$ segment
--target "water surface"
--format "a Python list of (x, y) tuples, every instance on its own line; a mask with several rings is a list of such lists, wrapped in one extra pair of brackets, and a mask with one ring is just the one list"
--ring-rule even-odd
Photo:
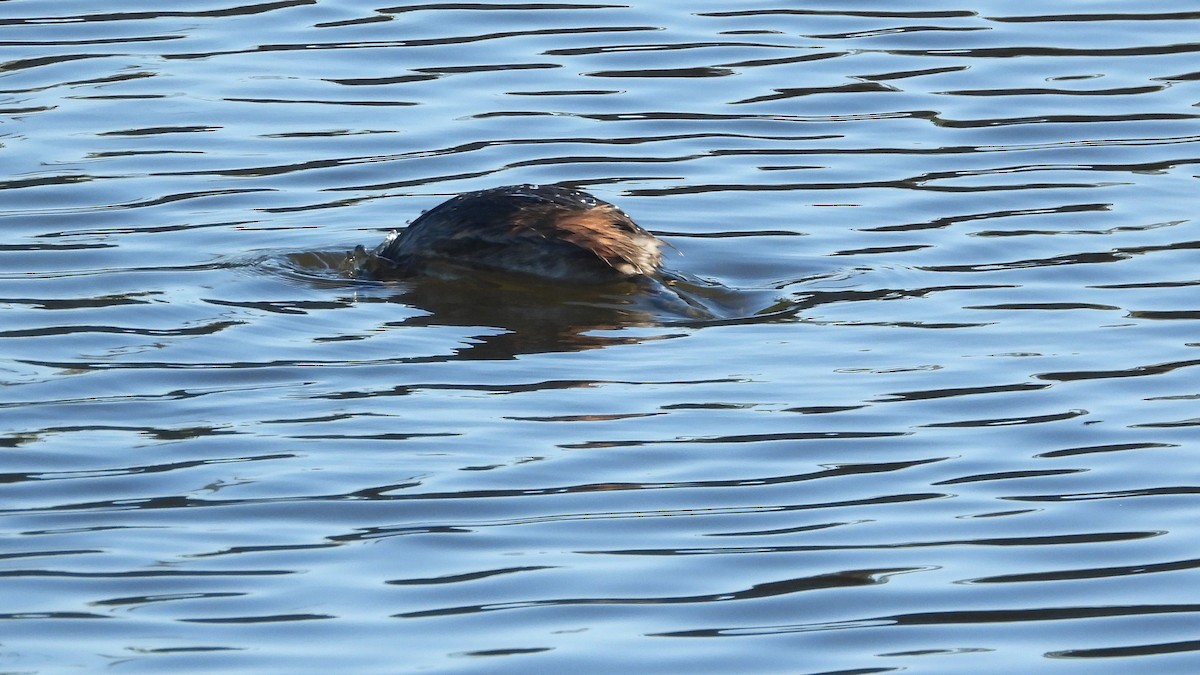
[[(739, 3), (444, 3), (382, 7), (356, 2), (79, 3), (0, 2), (0, 585), (0, 670), (7, 672), (394, 672), (1193, 673), (1200, 664), (1197, 527), (1200, 325), (1196, 188), (1200, 158), (1200, 13), (1184, 4), (998, 2), (776, 6)], [(523, 182), (574, 185), (615, 203), (673, 246), (666, 257), (706, 313), (694, 314), (641, 293), (364, 282), (337, 270), (340, 253), (374, 243), (453, 193)]]

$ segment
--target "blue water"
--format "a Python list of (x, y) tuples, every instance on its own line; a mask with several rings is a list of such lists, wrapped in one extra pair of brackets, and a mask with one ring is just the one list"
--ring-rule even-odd
[[(1200, 161), (1200, 12), (1183, 2), (905, 4), (573, 3), (377, 5), (313, 0), (255, 3), (0, 2), (0, 673), (215, 672), (1193, 673), (1200, 669), (1199, 528), (1200, 327), (1197, 165)], [(698, 314), (651, 297), (551, 288), (464, 288), (355, 280), (338, 267), (346, 251), (376, 242), (452, 194), (510, 183), (557, 183), (591, 190), (670, 243), (666, 265), (685, 277)]]

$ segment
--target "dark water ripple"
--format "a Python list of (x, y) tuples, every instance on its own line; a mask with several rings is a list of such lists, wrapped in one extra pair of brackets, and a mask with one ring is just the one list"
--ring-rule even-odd
[[(1196, 189), (1200, 159), (1200, 12), (1182, 4), (1047, 7), (991, 3), (968, 6), (740, 7), (724, 3), (434, 3), (380, 7), (357, 2), (208, 0), (179, 7), (129, 0), (96, 5), (9, 0), (0, 11), (0, 537), (0, 671), (529, 672), (1195, 672), (1198, 666), (1195, 517), (1200, 478), (1189, 462), (1199, 426)], [(516, 182), (574, 184), (618, 204), (673, 245), (671, 288), (566, 289), (482, 283), (373, 284), (350, 279), (344, 252), (373, 243), (452, 193)]]

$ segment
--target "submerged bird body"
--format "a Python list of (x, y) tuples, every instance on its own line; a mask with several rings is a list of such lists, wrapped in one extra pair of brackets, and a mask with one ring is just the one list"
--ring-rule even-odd
[(619, 208), (581, 191), (550, 185), (514, 185), (461, 194), (422, 214), (400, 233), (394, 233), (374, 251), (376, 276), (457, 276), (473, 268), (520, 273), (568, 282), (599, 283), (654, 275), (661, 269), (660, 241), (637, 224)]

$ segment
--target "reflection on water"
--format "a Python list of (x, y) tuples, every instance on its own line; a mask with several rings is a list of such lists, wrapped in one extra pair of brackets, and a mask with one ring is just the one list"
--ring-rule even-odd
[[(374, 301), (392, 302), (422, 312), (388, 324), (390, 328), (402, 329), (429, 326), (481, 326), (503, 332), (477, 336), (458, 356), (477, 359), (502, 359), (524, 354), (591, 349), (624, 342), (624, 337), (593, 335), (601, 331), (611, 331), (628, 326), (648, 326), (666, 317), (680, 319), (707, 316), (701, 308), (688, 304), (669, 287), (651, 279), (602, 285), (554, 284), (541, 280), (494, 273), (481, 273), (457, 279), (416, 278), (400, 282), (356, 281), (385, 288), (388, 296), (375, 295)], [(332, 272), (343, 278), (355, 277), (354, 255), (310, 251), (287, 257), (296, 278), (321, 279), (321, 274)], [(346, 335), (340, 339), (364, 339), (368, 336)]]
[[(14, 0), (0, 3), (0, 227), (0, 534), (0, 670), (467, 672), (1088, 672), (1195, 672), (1199, 606), (1183, 593), (1196, 579), (1196, 354), (1198, 13), (1183, 4), (1051, 7), (977, 1), (974, 5), (731, 7), (729, 3), (441, 3), (387, 7), (317, 0), (165, 7), (129, 0), (92, 7)], [(455, 193), (518, 182), (580, 186), (617, 205), (672, 246), (663, 280), (580, 288), (493, 275), (380, 283), (355, 277), (353, 255)]]

